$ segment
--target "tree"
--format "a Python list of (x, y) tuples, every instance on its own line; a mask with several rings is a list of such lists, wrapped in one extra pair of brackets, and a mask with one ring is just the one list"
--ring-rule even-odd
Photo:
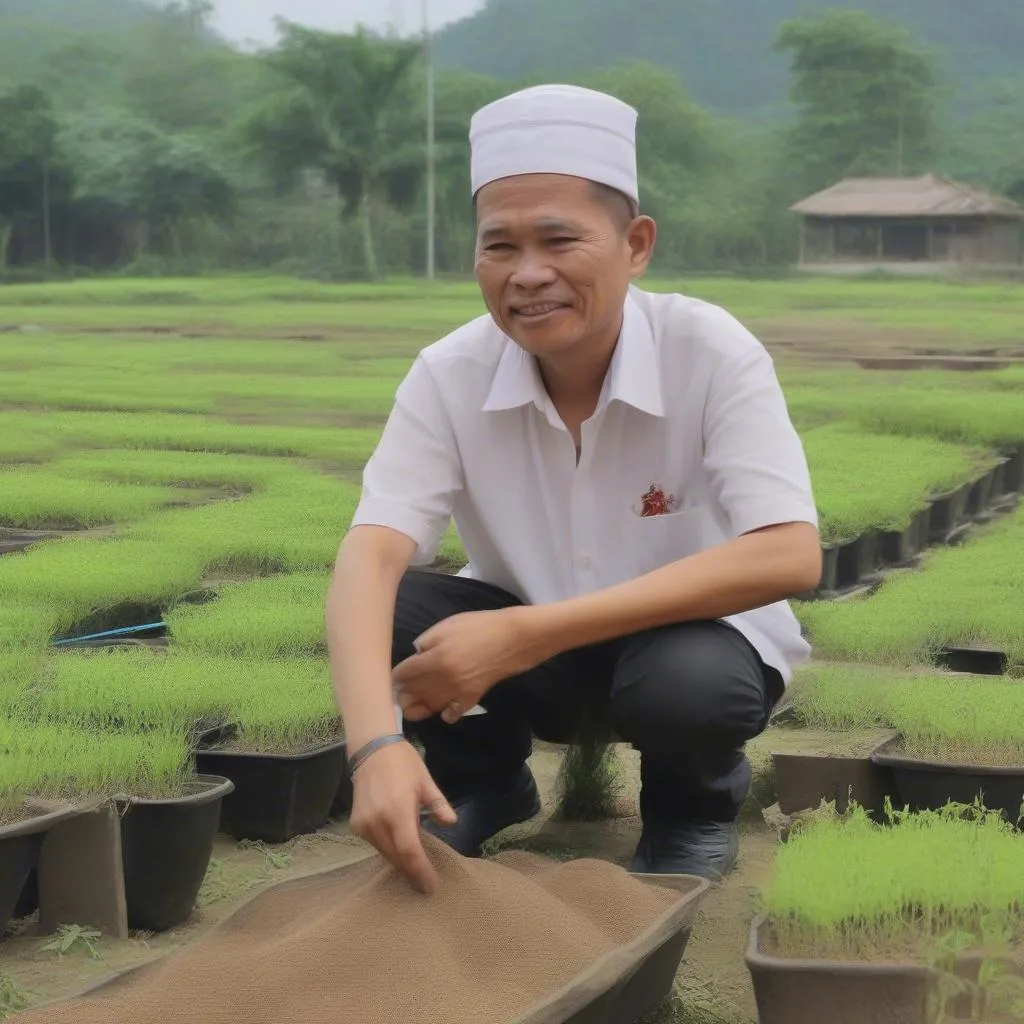
[(339, 35), (307, 29), (280, 21), (283, 36), (278, 48), (265, 56), (266, 63), (280, 76), (282, 90), (246, 118), (242, 129), (250, 142), (261, 152), (277, 181), (293, 182), (302, 171), (317, 171), (337, 192), (343, 204), (343, 216), (360, 220), (365, 273), (372, 278), (379, 276), (374, 237), (374, 204), (378, 199), (408, 205), (417, 193), (423, 165), (422, 120), (408, 93), (412, 71), (421, 54), (418, 44), (371, 38), (363, 30), (353, 35)]
[(900, 176), (929, 170), (936, 151), (936, 75), (929, 56), (915, 47), (907, 32), (859, 12), (839, 11), (816, 17), (794, 19), (781, 24), (775, 43), (776, 50), (791, 53), (791, 97), (798, 108), (798, 119), (789, 136), (789, 155), (794, 185), (805, 191), (822, 188), (845, 176), (883, 174)]
[(177, 255), (181, 255), (179, 230), (184, 221), (198, 217), (227, 218), (234, 208), (234, 185), (202, 144), (184, 135), (167, 135), (148, 122), (116, 108), (107, 108), (75, 119), (62, 135), (62, 142), (79, 170), (75, 195), (78, 200), (101, 204), (130, 215), (134, 222), (134, 259), (146, 256), (153, 227), (164, 229), (171, 239)]
[(57, 135), (58, 127), (47, 96), (35, 86), (22, 86), (0, 95), (0, 272), (5, 271), (15, 222), (21, 216), (42, 215), (44, 243), (47, 265), (51, 255), (50, 214), (55, 180), (66, 181), (66, 174), (58, 162)]

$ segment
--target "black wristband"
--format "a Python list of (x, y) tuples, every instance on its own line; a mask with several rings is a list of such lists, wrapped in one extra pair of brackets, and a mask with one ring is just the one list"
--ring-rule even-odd
[(348, 759), (349, 774), (353, 775), (358, 768), (376, 751), (386, 746), (406, 741), (405, 735), (400, 733), (383, 736), (370, 741), (362, 747)]

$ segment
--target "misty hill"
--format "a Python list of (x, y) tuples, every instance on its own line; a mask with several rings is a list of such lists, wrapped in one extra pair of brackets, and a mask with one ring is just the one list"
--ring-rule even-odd
[(787, 68), (786, 56), (773, 53), (772, 44), (780, 21), (817, 9), (858, 8), (907, 27), (922, 46), (937, 52), (948, 83), (959, 97), (988, 79), (1019, 74), (1024, 46), (1024, 2), (1018, 0), (809, 0), (562, 0), (490, 0), (484, 10), (441, 31), (437, 43), (438, 59), (444, 66), (507, 78), (539, 74), (555, 79), (561, 74), (630, 59), (649, 59), (677, 73), (696, 101), (724, 113), (751, 115), (768, 112), (786, 102)]
[(99, 43), (106, 36), (124, 31), (140, 24), (153, 16), (153, 10), (140, 0), (0, 0), (0, 79), (18, 80), (53, 53), (85, 33)]

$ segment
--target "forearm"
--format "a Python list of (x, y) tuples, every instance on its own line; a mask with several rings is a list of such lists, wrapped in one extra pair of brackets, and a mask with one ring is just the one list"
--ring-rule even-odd
[(399, 559), (385, 557), (373, 544), (352, 540), (350, 535), (342, 544), (326, 604), (326, 627), (332, 684), (345, 726), (345, 733), (350, 749), (354, 751), (370, 740), (395, 731), (396, 725), (391, 679), (391, 646), (396, 594), (404, 567)]
[(717, 619), (758, 608), (812, 589), (820, 581), (821, 557), (817, 531), (809, 524), (789, 524), (745, 536), (663, 567), (642, 577), (587, 595), (529, 609), (529, 630), (547, 656), (677, 622)]

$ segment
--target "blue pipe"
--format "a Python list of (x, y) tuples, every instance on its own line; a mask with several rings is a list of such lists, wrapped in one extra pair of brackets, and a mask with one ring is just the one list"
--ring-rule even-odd
[(52, 641), (52, 646), (67, 646), (73, 644), (123, 636), (128, 636), (166, 627), (166, 623), (162, 622), (120, 628), (79, 637), (59, 639)]

